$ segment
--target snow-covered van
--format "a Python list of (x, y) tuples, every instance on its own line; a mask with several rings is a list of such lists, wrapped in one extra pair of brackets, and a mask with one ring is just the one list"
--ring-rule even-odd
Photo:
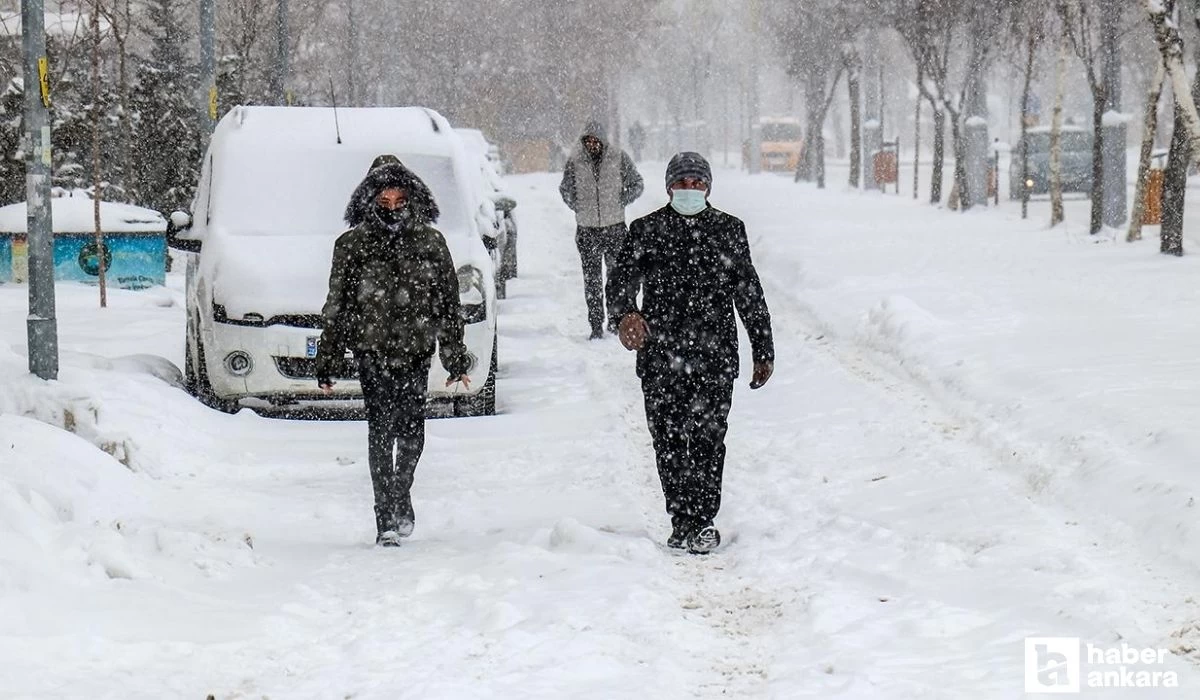
[(192, 212), (173, 214), (172, 246), (188, 252), (185, 375), (190, 390), (207, 403), (216, 407), (320, 405), (354, 405), (362, 399), (351, 361), (328, 398), (317, 387), (314, 371), (334, 242), (346, 227), (342, 217), (351, 194), (379, 154), (394, 154), (429, 185), (442, 212), (436, 226), (443, 233), (458, 271), (466, 344), (474, 360), (471, 389), (445, 386), (447, 373), (435, 356), (429, 382), (432, 415), (477, 415), (495, 412), (496, 333), (494, 267), (479, 232), (481, 208), (492, 209), (476, 163), (467, 155), (460, 138), (441, 115), (423, 108), (340, 109), (285, 107), (237, 107), (219, 121), (206, 154)]

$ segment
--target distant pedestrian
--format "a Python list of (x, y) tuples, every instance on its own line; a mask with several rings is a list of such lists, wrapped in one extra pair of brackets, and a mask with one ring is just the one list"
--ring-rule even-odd
[[(625, 220), (625, 208), (643, 193), (643, 181), (632, 159), (623, 151), (610, 145), (605, 127), (595, 119), (586, 125), (577, 151), (567, 160), (559, 190), (565, 204), (575, 212), (577, 224), (576, 241), (581, 257), (591, 339), (603, 338), (605, 326), (605, 290), (602, 262), (611, 273), (615, 254), (624, 241), (628, 231)], [(609, 332), (617, 333), (617, 319), (610, 311), (607, 324)]]
[(666, 504), (673, 526), (667, 545), (699, 554), (710, 552), (720, 544), (720, 534), (713, 522), (720, 506), (728, 415), (739, 364), (735, 309), (748, 331), (754, 364), (751, 389), (761, 388), (771, 377), (774, 367), (774, 350), (770, 317), (742, 221), (707, 204), (713, 178), (708, 162), (698, 154), (686, 151), (672, 158), (665, 176), (671, 204), (633, 222), (608, 284), (614, 312), (620, 319), (620, 340), (627, 349), (638, 352), (636, 369), (643, 388), (646, 414)]
[(635, 121), (629, 131), (629, 142), (634, 154), (634, 158), (636, 162), (641, 162), (647, 135), (645, 129), (640, 121)]
[(378, 546), (396, 546), (414, 530), (415, 518), (410, 492), (425, 437), (425, 405), (432, 358), (436, 348), (449, 375), (446, 386), (461, 382), (469, 388), (470, 357), (463, 341), (464, 326), (460, 315), (459, 286), (454, 264), (442, 234), (433, 227), (440, 213), (429, 188), (394, 156), (380, 156), (352, 196), (344, 217), (352, 229), (340, 235), (335, 245), (316, 365), (317, 385), (328, 394), (334, 392), (334, 377), (348, 376), (342, 363), (347, 349), (353, 351), (368, 420), (368, 460), (374, 488)]

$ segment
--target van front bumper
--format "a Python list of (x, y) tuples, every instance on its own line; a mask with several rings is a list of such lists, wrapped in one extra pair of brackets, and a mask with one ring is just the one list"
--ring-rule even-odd
[[(213, 332), (204, 342), (208, 378), (215, 395), (224, 400), (259, 399), (273, 402), (343, 400), (361, 399), (362, 393), (352, 361), (346, 363), (348, 377), (335, 377), (333, 394), (326, 394), (317, 387), (315, 372), (316, 351), (321, 333), (321, 329), (279, 325), (259, 327), (217, 322), (213, 324)], [(469, 390), (457, 384), (449, 389), (445, 386), (448, 374), (437, 358), (433, 360), (428, 383), (429, 398), (471, 396), (482, 390), (488, 376), (495, 332), (494, 321), (489, 320), (465, 326), (464, 341), (474, 361), (470, 376), (473, 384)]]

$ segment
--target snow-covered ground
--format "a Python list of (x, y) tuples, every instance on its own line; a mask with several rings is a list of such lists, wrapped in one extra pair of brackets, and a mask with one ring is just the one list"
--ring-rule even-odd
[[(1192, 698), (1200, 685), (1193, 659), (1200, 641), (1200, 534), (1197, 530), (1199, 362), (1200, 261), (1158, 257), (1155, 240), (1129, 245), (1065, 230), (1045, 231), (1043, 216), (1021, 222), (1016, 205), (959, 216), (897, 197), (811, 189), (781, 177), (718, 171), (713, 202), (746, 220), (774, 319), (778, 357), (775, 379), (759, 393), (739, 382), (731, 422), (722, 527), (728, 544), (707, 559), (675, 555), (660, 544), (668, 534), (631, 357), (614, 339), (589, 344), (571, 220), (551, 174), (512, 178), (521, 220), (521, 273), (501, 308), (499, 417), (433, 421), (415, 489), (418, 531), (400, 550), (375, 549), (364, 424), (277, 420), (209, 412), (176, 387), (182, 354), (181, 280), (172, 276), (169, 289), (110, 293), (112, 309), (99, 311), (93, 288), (59, 286), (59, 327), (64, 351), (61, 381), (46, 385), (24, 373), (25, 287), (0, 285), (0, 697), (31, 698), (671, 698), (1016, 698), (1023, 690), (1026, 636), (1074, 636), (1096, 645), (1171, 648), (1163, 669), (1178, 673), (1182, 689), (1085, 691), (1084, 697)], [(631, 215), (663, 204), (661, 165), (646, 165), (648, 191)]]

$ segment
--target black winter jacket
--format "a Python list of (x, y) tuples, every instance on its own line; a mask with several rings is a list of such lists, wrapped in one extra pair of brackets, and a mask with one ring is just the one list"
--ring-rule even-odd
[(609, 295), (617, 318), (638, 310), (638, 293), (642, 294), (641, 312), (651, 330), (646, 345), (638, 355), (637, 374), (667, 372), (738, 375), (738, 335), (734, 316), (735, 308), (747, 330), (755, 362), (774, 361), (774, 348), (769, 314), (759, 277), (754, 267), (743, 221), (711, 207), (690, 218), (667, 206), (633, 222), (609, 280)]

